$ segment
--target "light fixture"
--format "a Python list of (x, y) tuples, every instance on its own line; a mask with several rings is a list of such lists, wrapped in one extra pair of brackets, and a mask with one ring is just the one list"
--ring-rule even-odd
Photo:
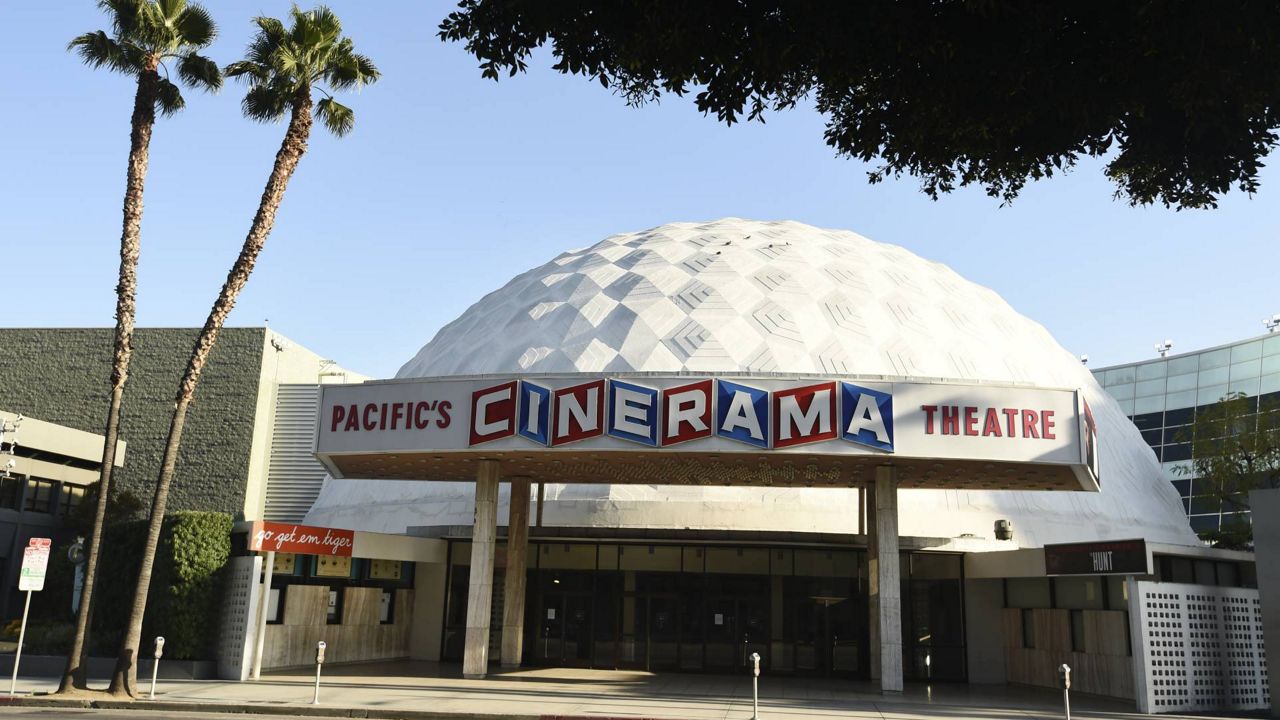
[(1173, 340), (1167, 339), (1160, 343), (1157, 343), (1153, 346), (1161, 358), (1166, 357), (1173, 346)]
[(1280, 327), (1280, 314), (1275, 314), (1268, 318), (1264, 318), (1262, 322), (1266, 328), (1268, 333), (1274, 333), (1277, 328)]
[(1089, 357), (1088, 354), (1082, 354), (1078, 357), (1082, 365), (1087, 365), (1089, 361)]

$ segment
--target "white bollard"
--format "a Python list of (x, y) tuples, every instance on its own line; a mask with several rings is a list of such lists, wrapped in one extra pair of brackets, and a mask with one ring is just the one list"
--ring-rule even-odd
[(157, 636), (155, 640), (154, 652), (153, 669), (149, 699), (154, 700), (158, 673), (158, 665), (162, 656), (165, 640), (163, 636)]
[(1058, 669), (1063, 690), (1064, 712), (1065, 720), (1071, 720), (1070, 710), (1069, 691), (1071, 685), (1071, 668), (1064, 663)]
[(759, 720), (758, 705), (758, 680), (760, 673), (760, 666), (761, 656), (757, 653), (752, 653), (750, 657), (753, 665), (753, 709), (752, 720)]
[(321, 668), (325, 658), (325, 651), (327, 646), (324, 641), (319, 641), (317, 645), (316, 656), (316, 672), (314, 693), (313, 697), (312, 704), (319, 704), (319, 696), (321, 672)]

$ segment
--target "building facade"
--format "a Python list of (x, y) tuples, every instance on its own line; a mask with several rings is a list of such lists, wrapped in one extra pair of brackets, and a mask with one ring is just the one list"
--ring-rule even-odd
[[(1055, 685), (1058, 664), (1076, 666), (1075, 689), (1130, 699), (1148, 711), (1256, 706), (1264, 701), (1256, 679), (1262, 633), (1231, 610), (1256, 599), (1251, 555), (1203, 548), (1187, 525), (1182, 503), (1124, 407), (1042, 327), (1015, 312), (994, 293), (903, 249), (801, 224), (731, 220), (677, 224), (612, 237), (521, 274), (444, 327), (392, 380), (351, 391), (387, 398), (337, 413), (330, 400), (343, 388), (326, 388), (317, 420), (322, 458), (326, 428), (395, 429), (395, 404), (423, 407), (411, 394), (425, 381), (530, 382), (556, 388), (574, 378), (661, 385), (670, 378), (747, 378), (759, 384), (814, 381), (954, 383), (1079, 392), (1097, 425), (1098, 493), (999, 489), (1026, 468), (980, 467), (954, 484), (893, 485), (897, 505), (877, 507), (866, 483), (799, 482), (823, 461), (815, 457), (772, 486), (739, 486), (713, 456), (698, 466), (673, 464), (659, 452), (619, 469), (585, 449), (561, 467), (566, 483), (541, 474), (542, 449), (495, 445), (493, 474), (458, 483), (456, 458), (436, 452), (437, 443), (327, 457), (341, 476), (328, 480), (304, 519), (318, 537), (337, 527), (382, 539), (384, 551), (410, 541), (433, 541), (439, 557), (415, 563), (408, 654), (414, 658), (463, 662), (464, 672), (483, 671), (483, 663), (742, 673), (757, 652), (769, 673), (863, 678)], [(1162, 608), (1196, 602), (1218, 619), (1193, 630), (1225, 638), (1231, 622), (1253, 663), (1232, 676), (1226, 650), (1202, 661), (1215, 667), (1211, 693), (1189, 659), (1152, 658), (1166, 638)], [(1133, 564), (1070, 576), (1048, 570), (1048, 558), (1060, 544), (1082, 543), (1100, 557), (1131, 539), (1144, 543)], [(375, 554), (355, 552), (347, 582), (327, 584), (334, 616), (344, 594), (370, 583)], [(323, 582), (320, 562), (294, 563), (296, 574), (270, 584), (288, 615), (292, 585)], [(877, 603), (897, 604), (902, 618), (893, 638), (884, 636)], [(896, 519), (898, 537), (892, 552), (874, 539), (887, 512)], [(462, 423), (498, 417), (455, 405), (449, 411)], [(886, 594), (883, 571), (889, 551), (896, 557), (895, 592)], [(897, 419), (903, 433), (921, 416)]]
[(1273, 333), (1212, 348), (1092, 370), (1094, 376), (1139, 430), (1180, 498), (1192, 528), (1197, 531), (1216, 530), (1226, 524), (1248, 520), (1248, 509), (1223, 503), (1220, 492), (1201, 486), (1202, 480), (1193, 473), (1190, 431), (1196, 415), (1229, 395), (1240, 394), (1247, 396), (1254, 409), (1280, 406), (1280, 334)]
[[(225, 512), (238, 519), (262, 519), (277, 405), (295, 384), (314, 387), (321, 382), (357, 382), (365, 378), (326, 360), (266, 327), (224, 329), (213, 351), (190, 409), (169, 502), (169, 509)], [(114, 332), (111, 328), (0, 328), (0, 408), (85, 432), (100, 433), (105, 423)], [(113, 473), (113, 492), (128, 491), (146, 505), (150, 501), (161, 458), (178, 382), (199, 329), (191, 328), (141, 328), (136, 331), (129, 378), (122, 405), (120, 437), (128, 446), (128, 461)]]

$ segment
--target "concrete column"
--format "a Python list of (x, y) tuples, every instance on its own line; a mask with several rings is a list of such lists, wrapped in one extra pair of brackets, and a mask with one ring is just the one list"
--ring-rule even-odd
[(267, 617), (270, 604), (271, 587), (275, 556), (275, 551), (268, 551), (263, 561), (264, 566), (262, 586), (257, 622), (254, 653), (251, 674), (251, 679), (256, 681), (260, 679), (261, 668), (264, 652)]
[(518, 668), (521, 664), (524, 629), (527, 556), (529, 525), (530, 495), (530, 479), (523, 477), (513, 477), (510, 482), (510, 508), (507, 540), (503, 624), (501, 646), (501, 666), (508, 669)]
[(880, 678), (879, 580), (878, 569), (878, 547), (875, 518), (876, 489), (874, 482), (865, 485), (861, 496), (865, 504), (860, 510), (865, 516), (867, 540), (867, 558), (868, 608), (869, 678), (874, 681)]
[(875, 526), (876, 544), (876, 571), (874, 575), (878, 600), (875, 619), (872, 626), (878, 629), (878, 647), (872, 646), (872, 652), (879, 654), (880, 685), (882, 693), (901, 693), (903, 689), (903, 662), (900, 569), (897, 506), (898, 487), (896, 468), (888, 465), (877, 466), (875, 486), (875, 521), (869, 524)]
[(496, 540), (496, 514), (498, 494), (499, 462), (492, 460), (480, 460), (475, 487), (475, 507), (464, 648), (463, 674), (466, 679), (482, 679), (487, 673)]

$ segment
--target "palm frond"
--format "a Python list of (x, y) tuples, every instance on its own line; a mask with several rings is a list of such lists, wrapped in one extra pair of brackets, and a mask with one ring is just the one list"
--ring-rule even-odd
[(247, 92), (242, 102), (242, 111), (248, 118), (261, 122), (267, 122), (276, 121), (283, 118), (289, 106), (289, 95), (270, 84), (253, 85)]
[(135, 74), (142, 68), (132, 64), (130, 56), (120, 44), (101, 30), (80, 35), (68, 43), (67, 50), (76, 53), (86, 65), (96, 68), (105, 66), (111, 69), (129, 74)]
[(187, 86), (201, 89), (211, 92), (216, 91), (222, 87), (223, 81), (222, 74), (216, 63), (212, 60), (194, 52), (190, 52), (180, 57), (178, 65), (178, 75)]
[(259, 63), (245, 60), (231, 63), (224, 68), (224, 74), (229, 77), (246, 79), (251, 84), (261, 84), (267, 82), (271, 77), (270, 69)]
[(315, 114), (323, 123), (328, 130), (338, 137), (346, 136), (353, 128), (355, 120), (353, 111), (331, 98), (324, 98), (315, 105)]
[[(274, 120), (283, 116), (300, 93), (310, 93), (314, 83), (324, 82), (336, 89), (345, 89), (376, 81), (381, 75), (370, 59), (355, 52), (352, 41), (342, 36), (340, 19), (328, 7), (320, 6), (304, 12), (295, 5), (290, 11), (288, 27), (280, 20), (264, 17), (254, 19), (259, 29), (248, 46), (245, 60), (227, 65), (226, 74), (231, 77), (241, 77), (249, 80), (250, 88), (242, 103), (245, 114), (254, 120)], [(354, 112), (329, 96), (317, 102), (314, 113), (338, 137), (349, 133), (354, 126)]]
[[(196, 4), (186, 5), (184, 1), (185, 8), (176, 19), (176, 26), (180, 42), (185, 45), (196, 48), (206, 47), (213, 42), (218, 32), (216, 24), (207, 10), (202, 5)], [(169, 0), (176, 3), (180, 0)]]
[(178, 86), (165, 78), (160, 77), (156, 105), (156, 109), (165, 117), (171, 116), (185, 107), (185, 101)]

